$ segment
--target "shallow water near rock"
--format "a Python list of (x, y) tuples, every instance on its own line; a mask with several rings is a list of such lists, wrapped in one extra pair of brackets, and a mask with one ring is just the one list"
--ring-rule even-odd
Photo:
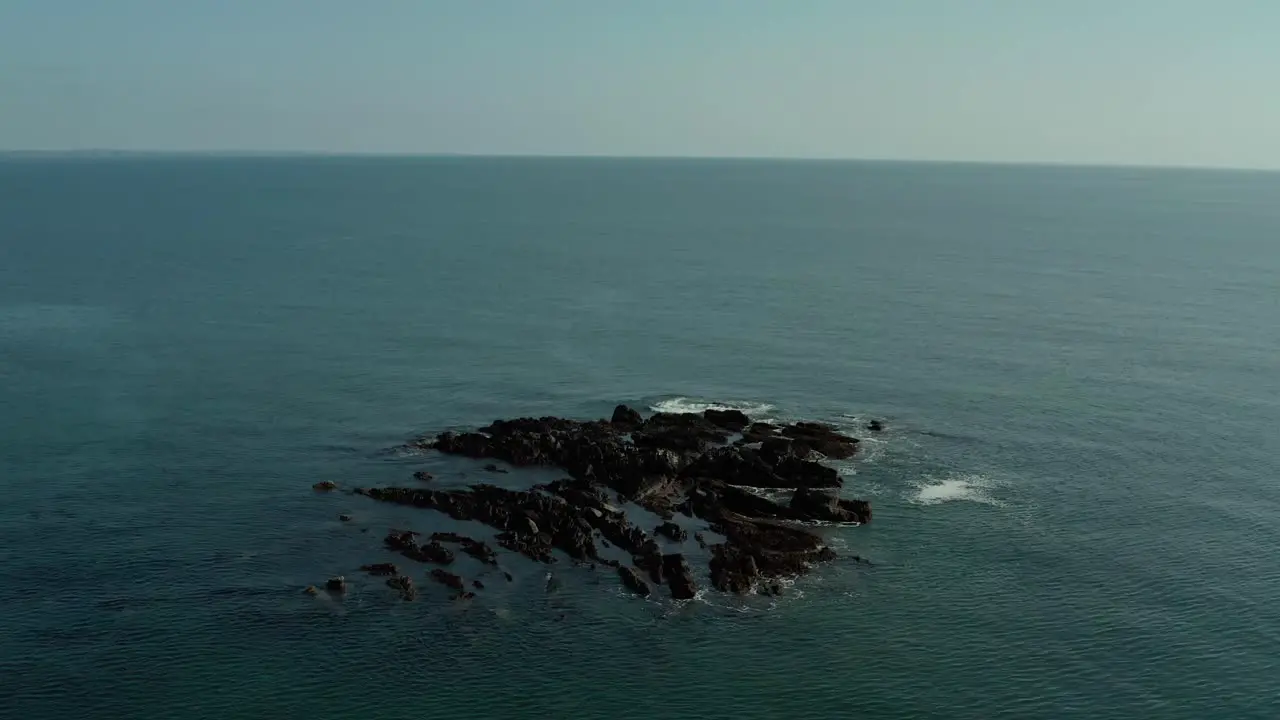
[[(0, 259), (0, 568), (0, 703), (16, 717), (764, 717), (1275, 718), (1280, 540), (1280, 404), (1274, 290), (1280, 283), (1280, 175), (1249, 173), (838, 163), (447, 159), (216, 159), (0, 160)], [(760, 421), (820, 420), (864, 439), (855, 457), (837, 461), (847, 496), (872, 500), (873, 523), (817, 527), (841, 558), (785, 583), (777, 597), (700, 592), (693, 600), (633, 596), (611, 568), (539, 564), (504, 553), (498, 568), (458, 551), (451, 567), (476, 595), (467, 600), (382, 545), (390, 528), (490, 537), (485, 526), (347, 494), (356, 485), (458, 489), (482, 482), (515, 489), (564, 477), (554, 469), (490, 473), (483, 462), (400, 448), (410, 439), (518, 416), (607, 417), (619, 401), (650, 413), (737, 409)], [(417, 590), (410, 603), (361, 565), (394, 561)], [(342, 575), (346, 593), (324, 592), (325, 580)]]

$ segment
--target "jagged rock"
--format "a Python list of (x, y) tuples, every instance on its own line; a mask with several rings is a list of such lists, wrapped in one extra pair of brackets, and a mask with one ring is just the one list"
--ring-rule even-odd
[(392, 530), (383, 541), (389, 548), (397, 551), (405, 557), (420, 562), (426, 562), (447, 565), (452, 563), (454, 559), (454, 554), (434, 539), (424, 545), (419, 545), (416, 539), (418, 533), (410, 531), (402, 531)]
[(485, 586), (481, 580), (477, 579), (478, 580), (474, 580), (472, 584), (474, 588), (479, 589), (484, 589)]
[(473, 600), (476, 596), (474, 592), (467, 591), (459, 594), (455, 596), (455, 600), (465, 601), (466, 600)]
[(870, 508), (868, 502), (852, 500), (840, 500), (833, 494), (811, 489), (800, 489), (794, 494), (790, 502), (789, 507), (797, 518), (831, 522), (859, 522), (864, 523), (870, 521)]
[(465, 588), (464, 580), (459, 576), (439, 568), (435, 568), (430, 573), (430, 577), (435, 581), (446, 586), (462, 592)]
[(345, 592), (346, 588), (345, 576), (337, 576), (329, 579), (326, 583), (326, 589), (331, 592), (340, 593)]
[[(552, 417), (499, 420), (475, 432), (444, 433), (426, 443), (440, 452), (499, 462), (516, 467), (557, 467), (570, 477), (520, 492), (481, 483), (465, 490), (386, 488), (361, 491), (371, 499), (439, 511), (457, 520), (481, 522), (496, 529), (498, 545), (544, 563), (555, 563), (554, 551), (563, 552), (581, 564), (596, 563), (622, 568), (618, 561), (599, 557), (596, 540), (629, 553), (638, 570), (625, 570), (670, 585), (674, 597), (691, 597), (697, 590), (685, 559), (664, 560), (656, 541), (631, 523), (615, 503), (631, 501), (668, 519), (678, 512), (701, 518), (725, 540), (712, 548), (712, 583), (718, 588), (744, 593), (777, 577), (792, 576), (834, 556), (814, 531), (794, 525), (796, 520), (870, 520), (870, 508), (865, 502), (839, 499), (828, 492), (842, 485), (839, 472), (811, 458), (847, 457), (857, 450), (857, 440), (819, 423), (798, 423), (782, 426), (751, 422), (739, 411), (713, 411), (700, 414), (655, 414), (646, 420), (633, 410), (621, 405), (609, 421), (583, 422)], [(485, 545), (451, 533), (432, 535), (432, 544), (457, 543), (469, 553), (496, 564), (496, 555)], [(435, 553), (409, 533), (388, 537), (388, 546), (414, 559)], [(744, 488), (797, 490), (789, 504), (776, 502)], [(669, 521), (654, 532), (683, 542), (688, 533)], [(733, 431), (742, 433), (741, 445), (724, 446)]]
[(336, 483), (332, 481), (321, 481), (316, 483), (312, 486), (314, 490), (321, 491), (330, 491), (334, 490), (338, 487)]
[(428, 482), (434, 480), (434, 476), (430, 473), (426, 471), (416, 471), (413, 475), (414, 478), (420, 481), (424, 482)]
[(792, 439), (792, 451), (795, 456), (802, 457), (812, 451), (833, 459), (845, 459), (853, 456), (857, 452), (859, 440), (836, 432), (834, 427), (818, 423), (798, 422), (782, 428), (781, 435)]
[(655, 528), (654, 534), (663, 536), (675, 542), (683, 542), (688, 539), (688, 532), (673, 522), (668, 522), (663, 523)]
[(361, 570), (373, 575), (390, 576), (395, 576), (400, 574), (396, 565), (391, 563), (377, 563), (362, 566)]
[(612, 415), (611, 422), (614, 425), (626, 430), (638, 428), (643, 425), (644, 421), (639, 412), (625, 405), (618, 405), (614, 410)]
[(319, 594), (319, 590), (313, 585), (305, 588), (304, 593), (315, 596)]
[(403, 600), (412, 600), (416, 598), (417, 591), (411, 579), (407, 576), (396, 576), (388, 578), (386, 584), (390, 587), (398, 591)]
[(884, 425), (881, 420), (876, 419), (872, 419), (867, 425), (867, 429), (872, 432), (882, 432), (884, 429)]
[(343, 522), (349, 522), (352, 520), (352, 516), (349, 514), (339, 514), (339, 520)]
[(700, 532), (696, 532), (694, 535), (696, 541), (700, 548), (705, 549), (707, 545), (704, 535)]
[(632, 567), (620, 566), (618, 569), (619, 576), (624, 586), (633, 592), (642, 596), (647, 597), (651, 594), (651, 590), (649, 586)]
[(719, 410), (715, 409), (709, 409), (704, 412), (704, 418), (715, 426), (735, 432), (739, 432), (747, 428), (751, 421), (747, 415), (741, 411), (732, 409)]
[(437, 542), (448, 542), (461, 545), (465, 553), (486, 564), (497, 565), (497, 553), (485, 543), (456, 533), (444, 533), (438, 532), (432, 534), (431, 540)]
[(682, 554), (677, 553), (662, 556), (663, 573), (666, 577), (673, 599), (680, 600), (691, 599), (695, 597), (697, 589), (688, 565)]

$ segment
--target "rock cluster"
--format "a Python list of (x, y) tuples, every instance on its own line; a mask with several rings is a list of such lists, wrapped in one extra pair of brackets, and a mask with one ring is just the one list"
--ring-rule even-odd
[[(418, 448), (521, 467), (558, 467), (570, 477), (522, 491), (481, 483), (465, 489), (389, 488), (356, 489), (356, 493), (381, 501), (435, 510), (458, 520), (480, 522), (498, 530), (497, 544), (539, 562), (552, 563), (558, 550), (575, 560), (615, 566), (623, 585), (641, 596), (652, 593), (650, 583), (667, 586), (673, 599), (689, 599), (698, 592), (693, 572), (682, 552), (663, 552), (655, 538), (683, 544), (690, 533), (674, 521), (677, 514), (699, 519), (726, 539), (709, 547), (699, 532), (698, 545), (709, 548), (711, 585), (725, 592), (776, 591), (775, 579), (806, 572), (812, 564), (835, 558), (820, 536), (796, 521), (868, 523), (872, 516), (868, 502), (838, 498), (841, 476), (820, 460), (849, 458), (858, 451), (859, 441), (823, 424), (803, 422), (785, 425), (754, 423), (738, 410), (709, 410), (702, 414), (655, 414), (647, 419), (630, 407), (618, 406), (609, 420), (585, 422), (553, 417), (500, 420), (475, 432), (449, 433), (416, 442)], [(411, 531), (391, 531), (385, 545), (409, 559), (447, 566), (455, 559), (447, 543), (488, 564), (497, 565), (496, 552), (485, 543), (451, 533), (434, 533), (425, 544)], [(650, 534), (631, 523), (618, 505), (630, 501), (666, 519)], [(462, 578), (437, 567), (430, 578), (463, 594), (466, 585)], [(393, 565), (366, 566), (391, 577), (403, 597), (413, 594)], [(600, 547), (619, 549), (631, 557), (632, 567), (600, 555)], [(789, 502), (779, 503), (753, 490), (795, 490)]]

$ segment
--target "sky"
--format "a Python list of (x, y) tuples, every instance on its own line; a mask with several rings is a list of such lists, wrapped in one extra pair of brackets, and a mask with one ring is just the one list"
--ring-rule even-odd
[(0, 150), (309, 151), (347, 153), (800, 157), (1280, 168), (1280, 0), (1240, 0), (365, 0), (0, 0)]

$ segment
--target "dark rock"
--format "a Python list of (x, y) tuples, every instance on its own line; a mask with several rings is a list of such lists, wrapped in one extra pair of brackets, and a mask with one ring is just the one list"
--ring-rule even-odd
[(753, 554), (742, 548), (724, 544), (717, 544), (712, 547), (713, 555), (710, 564), (712, 583), (715, 588), (723, 592), (732, 592), (740, 594), (749, 592), (760, 576), (760, 571)]
[(326, 584), (326, 589), (331, 592), (340, 593), (345, 592), (346, 588), (346, 584), (345, 577), (341, 576), (336, 576), (328, 580)]
[(455, 598), (455, 600), (460, 600), (465, 601), (474, 599), (477, 595), (473, 592), (468, 591), (458, 594)]
[(633, 568), (625, 566), (619, 566), (618, 571), (619, 577), (626, 588), (637, 594), (647, 597), (651, 594), (651, 590), (649, 586)]
[(762, 423), (758, 422), (752, 424), (742, 432), (742, 439), (748, 443), (759, 443), (776, 436), (778, 430), (777, 426), (767, 423)]
[(474, 588), (479, 589), (484, 589), (484, 585), (483, 582), (477, 579), (478, 580), (474, 580), (472, 584)]
[(681, 553), (663, 555), (662, 560), (663, 572), (667, 579), (668, 586), (674, 599), (679, 600), (691, 599), (695, 597), (697, 589), (688, 565)]
[(431, 473), (424, 471), (416, 471), (413, 475), (414, 478), (420, 481), (427, 482), (431, 481), (435, 478)]
[(867, 429), (872, 432), (882, 432), (884, 428), (883, 422), (877, 419), (872, 419), (867, 425)]
[(663, 523), (655, 528), (654, 534), (663, 536), (675, 542), (685, 542), (688, 538), (688, 532), (673, 522), (668, 522)]
[(312, 486), (314, 490), (321, 491), (331, 491), (337, 489), (337, 484), (332, 481), (322, 481), (316, 483)]
[(508, 473), (508, 471), (499, 467), (495, 464), (490, 463), (485, 465), (483, 469), (488, 472), (493, 473), (504, 474)]
[(792, 439), (792, 451), (797, 457), (802, 457), (812, 451), (833, 459), (843, 459), (851, 457), (857, 452), (859, 440), (836, 432), (834, 427), (818, 423), (799, 422), (782, 428), (781, 434)]
[(343, 522), (349, 522), (352, 520), (352, 516), (349, 514), (339, 514), (339, 520)]
[(427, 562), (445, 565), (451, 564), (454, 559), (453, 553), (437, 541), (433, 540), (424, 545), (419, 545), (416, 539), (417, 533), (410, 531), (402, 531), (392, 530), (384, 540), (385, 544), (391, 549), (395, 550), (407, 558), (420, 562)]
[(503, 574), (505, 578), (508, 582), (512, 582), (513, 581), (513, 577), (510, 572), (508, 572), (504, 571)]
[(707, 545), (704, 535), (700, 532), (696, 532), (694, 535), (696, 541), (700, 548), (705, 549)]
[(705, 419), (714, 425), (737, 433), (747, 428), (751, 421), (747, 415), (741, 411), (732, 409), (721, 410), (709, 409), (704, 412)]
[[(521, 467), (557, 467), (570, 477), (520, 492), (482, 483), (466, 490), (386, 488), (363, 491), (371, 499), (439, 511), (457, 520), (481, 522), (496, 529), (500, 546), (544, 563), (555, 562), (555, 551), (563, 552), (580, 564), (597, 563), (619, 568), (618, 561), (599, 557), (596, 540), (631, 554), (639, 573), (672, 587), (673, 596), (690, 597), (697, 590), (685, 559), (665, 561), (656, 542), (628, 520), (615, 503), (631, 501), (668, 519), (678, 512), (701, 518), (726, 539), (712, 549), (713, 585), (742, 593), (775, 578), (794, 575), (835, 555), (815, 533), (790, 523), (799, 520), (870, 520), (870, 508), (865, 502), (839, 499), (825, 491), (841, 486), (839, 472), (810, 458), (820, 455), (839, 458), (856, 453), (857, 440), (819, 423), (798, 423), (782, 426), (751, 422), (739, 411), (716, 411), (700, 414), (656, 414), (646, 420), (623, 405), (609, 421), (582, 422), (551, 417), (499, 420), (475, 432), (444, 433), (429, 442), (437, 451)], [(430, 544), (424, 547), (409, 533), (388, 537), (388, 546), (415, 560), (437, 553)], [(452, 534), (436, 534), (431, 543), (450, 542), (495, 564), (496, 554), (481, 543)], [(797, 489), (790, 503), (781, 504), (743, 488)], [(654, 532), (680, 542), (688, 533), (669, 521)], [(742, 432), (741, 446), (725, 447), (731, 432)]]
[(435, 581), (446, 586), (462, 592), (465, 588), (464, 580), (459, 576), (439, 568), (435, 568), (429, 573), (430, 577)]
[(849, 514), (838, 505), (838, 498), (833, 494), (819, 490), (809, 489), (800, 489), (795, 492), (788, 507), (800, 518), (820, 521), (837, 522), (843, 522), (850, 519)]
[(305, 588), (304, 593), (311, 595), (319, 595), (319, 590), (313, 585)]
[(412, 580), (407, 576), (396, 576), (387, 579), (386, 583), (388, 586), (398, 591), (403, 600), (412, 600), (416, 598), (417, 592)]
[(614, 410), (612, 415), (611, 422), (614, 425), (627, 430), (639, 428), (643, 425), (644, 421), (639, 412), (625, 405), (618, 405)]
[(395, 576), (400, 574), (396, 565), (391, 563), (377, 563), (362, 566), (360, 569), (363, 571), (373, 575), (388, 576)]
[(497, 553), (485, 543), (456, 533), (442, 533), (438, 532), (432, 534), (431, 539), (436, 542), (447, 542), (461, 545), (465, 553), (486, 564), (497, 565)]

